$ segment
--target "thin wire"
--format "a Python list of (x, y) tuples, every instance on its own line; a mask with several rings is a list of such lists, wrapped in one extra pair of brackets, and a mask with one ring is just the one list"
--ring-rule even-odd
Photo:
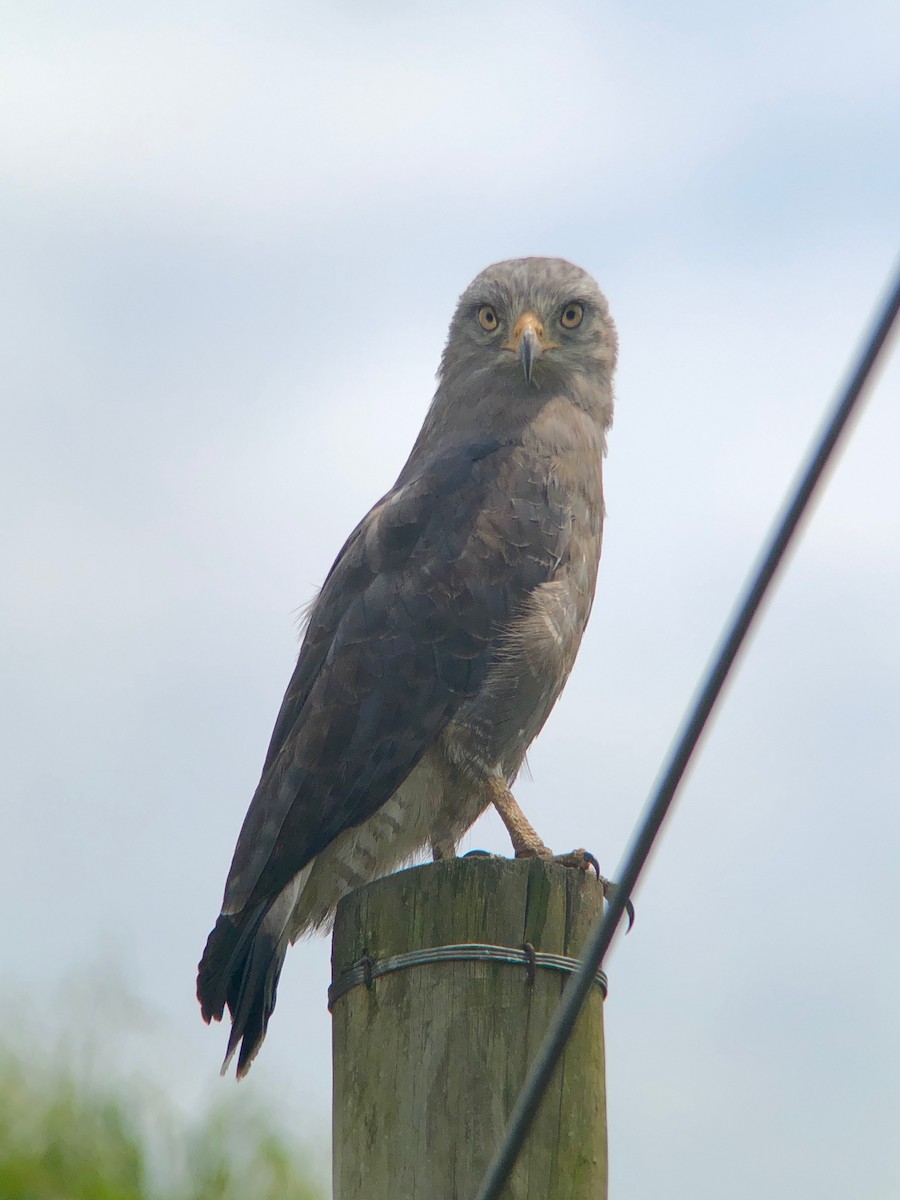
[(745, 638), (837, 444), (864, 389), (900, 310), (900, 271), (891, 290), (792, 496), (771, 536), (769, 544), (719, 647), (708, 665), (706, 676), (656, 783), (652, 798), (638, 827), (604, 914), (593, 928), (583, 950), (580, 968), (568, 983), (548, 1031), (519, 1094), (501, 1144), (480, 1185), (476, 1200), (496, 1200), (508, 1179), (562, 1053), (655, 840), (665, 820), (681, 780)]
[[(328, 990), (328, 1008), (331, 1012), (337, 1000), (354, 988), (364, 983), (369, 988), (375, 980), (388, 974), (411, 968), (448, 962), (493, 962), (526, 967), (532, 982), (536, 968), (572, 974), (579, 969), (581, 964), (579, 959), (553, 953), (537, 951), (530, 944), (517, 948), (479, 943), (466, 943), (419, 949), (378, 960), (368, 954), (337, 974)], [(605, 1000), (608, 993), (608, 980), (602, 971), (595, 975), (594, 982), (599, 986)]]

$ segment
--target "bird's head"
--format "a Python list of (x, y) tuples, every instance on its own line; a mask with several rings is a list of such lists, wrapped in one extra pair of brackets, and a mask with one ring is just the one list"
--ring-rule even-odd
[(615, 364), (617, 339), (606, 301), (594, 280), (583, 270), (561, 259), (525, 258), (493, 264), (477, 276), (461, 296), (451, 326), (441, 365), (441, 378), (470, 381), (475, 375), (486, 384), (485, 374), (515, 383), (515, 390), (550, 388), (593, 381), (608, 387)]

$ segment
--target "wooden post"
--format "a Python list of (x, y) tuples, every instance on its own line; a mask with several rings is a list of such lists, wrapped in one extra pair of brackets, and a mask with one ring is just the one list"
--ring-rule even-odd
[[(410, 966), (351, 987), (333, 1000), (333, 1200), (470, 1200), (495, 1150), (526, 1071), (544, 1035), (569, 975), (551, 969), (491, 961), (451, 961)], [(527, 942), (537, 951), (576, 957), (602, 904), (602, 890), (595, 876), (550, 862), (472, 857), (438, 862), (385, 877), (345, 897), (338, 909), (333, 938), (333, 981), (361, 959), (363, 975), (392, 955), (475, 942), (518, 950)], [(605, 1069), (601, 988), (595, 986), (583, 1012), (504, 1195), (509, 1200), (607, 1200)]]

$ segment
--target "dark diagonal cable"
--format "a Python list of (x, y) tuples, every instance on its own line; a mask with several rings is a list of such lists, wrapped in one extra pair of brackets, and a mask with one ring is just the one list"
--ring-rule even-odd
[(637, 828), (606, 910), (591, 932), (583, 950), (581, 966), (568, 983), (550, 1027), (532, 1065), (509, 1120), (501, 1146), (483, 1178), (476, 1200), (496, 1200), (508, 1179), (562, 1053), (655, 840), (666, 817), (681, 780), (745, 638), (828, 463), (887, 340), (900, 309), (900, 273), (891, 290), (793, 494), (773, 532), (767, 548), (724, 637), (707, 670), (706, 676), (659, 776), (647, 808)]

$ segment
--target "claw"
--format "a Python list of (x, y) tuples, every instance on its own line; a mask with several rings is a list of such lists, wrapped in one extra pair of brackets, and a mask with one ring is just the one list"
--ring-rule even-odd
[[(628, 919), (626, 934), (630, 932), (635, 922), (635, 911), (633, 903), (629, 898), (626, 902), (625, 909)], [(600, 876), (600, 880), (603, 886), (604, 896), (607, 900), (617, 891), (618, 885)]]
[(499, 857), (491, 852), (480, 849), (474, 849), (467, 852), (460, 857), (467, 858), (471, 857), (486, 858), (494, 858)]
[(593, 868), (598, 878), (601, 878), (597, 859), (584, 849), (579, 848), (567, 854), (555, 855), (551, 860), (569, 868), (578, 869), (585, 871), (589, 868)]

